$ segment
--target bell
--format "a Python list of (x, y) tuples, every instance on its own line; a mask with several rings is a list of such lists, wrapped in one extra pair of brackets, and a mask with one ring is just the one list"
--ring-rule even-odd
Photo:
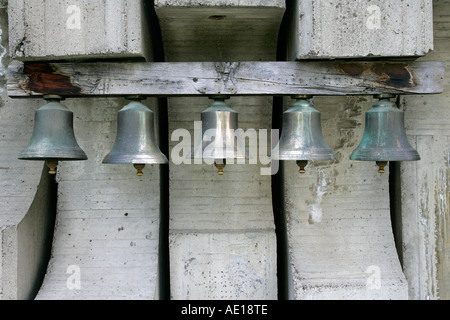
[(73, 112), (59, 102), (64, 98), (54, 95), (47, 95), (43, 97), (48, 103), (35, 111), (35, 123), (33, 133), (30, 141), (28, 145), (17, 157), (21, 160), (44, 160), (49, 168), (49, 174), (56, 174), (56, 168), (59, 161), (87, 160), (86, 154), (79, 146), (74, 135), (73, 124)]
[(412, 148), (407, 138), (404, 126), (404, 112), (397, 108), (394, 103), (389, 100), (395, 96), (386, 94), (382, 94), (373, 96), (380, 100), (365, 115), (365, 127), (362, 140), (357, 148), (353, 152), (350, 157), (351, 160), (371, 161), (375, 161), (379, 169), (379, 173), (385, 173), (384, 168), (389, 161), (415, 161), (420, 160), (420, 156), (416, 150)]
[(283, 114), (283, 127), (279, 142), (272, 152), (272, 159), (277, 160), (296, 160), (300, 169), (298, 173), (306, 173), (305, 168), (309, 161), (334, 160), (335, 156), (332, 150), (326, 144), (323, 137), (321, 126), (321, 113), (315, 109), (308, 100), (312, 97), (304, 94), (291, 97), (297, 101), (287, 110)]
[(205, 110), (201, 113), (202, 129), (201, 141), (198, 141), (191, 152), (191, 156), (196, 159), (214, 159), (214, 163), (218, 171), (218, 175), (223, 175), (227, 159), (244, 159), (248, 157), (248, 153), (245, 147), (245, 143), (235, 134), (235, 130), (238, 129), (238, 113), (226, 104), (224, 101), (230, 97), (219, 95), (209, 97), (215, 101)]
[(142, 97), (138, 96), (127, 98), (132, 101), (122, 108), (118, 113), (118, 119), (116, 140), (110, 153), (103, 159), (103, 164), (133, 164), (139, 177), (143, 175), (143, 170), (146, 164), (163, 164), (168, 163), (167, 157), (162, 153), (157, 145), (154, 130), (154, 113), (146, 106), (141, 103)]

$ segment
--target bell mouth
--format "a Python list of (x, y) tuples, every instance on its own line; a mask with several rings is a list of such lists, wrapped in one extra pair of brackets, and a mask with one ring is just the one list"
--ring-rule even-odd
[(314, 162), (319, 161), (331, 161), (336, 160), (336, 157), (334, 153), (332, 153), (326, 152), (322, 153), (318, 152), (320, 153), (309, 154), (305, 153), (289, 153), (276, 155), (275, 153), (272, 153), (272, 160), (296, 160), (294, 161), (302, 160)]
[(135, 154), (115, 154), (117, 155), (111, 154), (106, 156), (102, 162), (104, 164), (164, 164), (168, 163), (168, 159), (165, 155), (161, 153), (161, 154), (142, 155), (142, 154), (137, 155)]
[(314, 162), (317, 161), (333, 161), (337, 159), (333, 151), (329, 148), (322, 148), (302, 146), (302, 147), (296, 150), (294, 149), (288, 150), (284, 150), (280, 151), (280, 145), (278, 145), (272, 150), (271, 157), (272, 160), (291, 160), (300, 161), (302, 160)]
[(78, 154), (74, 154), (73, 152), (61, 153), (46, 153), (45, 155), (40, 152), (35, 152), (24, 150), (18, 157), (19, 160), (40, 161), (51, 159), (56, 159), (60, 161), (77, 161), (86, 160), (88, 159), (87, 155), (83, 152), (83, 153), (79, 152)]
[(383, 162), (392, 161), (417, 161), (421, 159), (419, 153), (414, 149), (396, 149), (374, 148), (361, 148), (353, 151), (350, 157), (350, 160), (363, 161), (385, 161)]

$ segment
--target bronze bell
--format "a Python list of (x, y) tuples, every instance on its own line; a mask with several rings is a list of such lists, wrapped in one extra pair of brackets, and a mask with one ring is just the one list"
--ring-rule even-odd
[(208, 108), (201, 113), (202, 129), (202, 133), (201, 140), (196, 143), (191, 153), (193, 158), (201, 159), (214, 159), (214, 163), (218, 171), (218, 175), (223, 175), (227, 159), (244, 159), (248, 157), (248, 153), (245, 147), (245, 142), (235, 135), (235, 130), (238, 129), (238, 113), (225, 103), (225, 99), (229, 96), (217, 95), (209, 97), (214, 100)]
[(390, 99), (395, 95), (383, 94), (373, 96), (379, 100), (365, 115), (365, 127), (363, 137), (358, 147), (353, 152), (350, 157), (351, 160), (370, 161), (375, 161), (378, 167), (380, 173), (384, 173), (384, 168), (389, 161), (415, 161), (420, 160), (420, 156), (416, 150), (412, 148), (407, 138), (404, 126), (404, 112), (399, 109)]
[(127, 98), (132, 101), (122, 108), (118, 113), (117, 133), (115, 142), (111, 151), (103, 160), (103, 164), (133, 164), (139, 177), (143, 175), (143, 170), (146, 164), (163, 164), (168, 163), (168, 159), (160, 150), (156, 142), (154, 126), (154, 113), (146, 106), (140, 102), (144, 97), (137, 96)]
[(283, 114), (283, 124), (282, 133), (278, 144), (272, 151), (272, 159), (277, 160), (296, 160), (300, 169), (298, 173), (306, 173), (305, 168), (309, 161), (334, 160), (335, 156), (332, 150), (326, 144), (323, 137), (321, 126), (321, 115), (319, 111), (314, 108), (308, 100), (312, 97), (304, 94), (291, 97), (297, 101), (287, 110)]
[(35, 123), (33, 133), (30, 141), (28, 145), (17, 157), (21, 160), (44, 160), (50, 169), (49, 174), (56, 174), (56, 166), (60, 160), (68, 161), (81, 160), (87, 160), (86, 154), (79, 146), (74, 135), (73, 124), (73, 112), (59, 102), (64, 99), (60, 96), (54, 95), (47, 95), (43, 97), (48, 103), (35, 111)]

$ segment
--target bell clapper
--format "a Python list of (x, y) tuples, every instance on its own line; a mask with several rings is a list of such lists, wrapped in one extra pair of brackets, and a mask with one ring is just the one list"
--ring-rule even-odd
[(137, 176), (142, 176), (144, 175), (143, 170), (145, 166), (145, 164), (134, 164), (134, 167), (137, 171)]
[(386, 161), (377, 161), (376, 164), (379, 168), (378, 172), (382, 174), (385, 173), (384, 167), (389, 163)]
[(56, 174), (56, 169), (58, 164), (58, 160), (52, 159), (50, 160), (46, 160), (46, 164), (47, 166), (50, 170), (49, 169), (49, 174), (53, 174), (52, 175)]
[(298, 172), (301, 174), (307, 173), (306, 172), (305, 167), (307, 166), (308, 162), (309, 161), (303, 160), (299, 160), (298, 159), (297, 164), (299, 167), (300, 168)]
[(224, 171), (223, 170), (226, 165), (226, 160), (224, 159), (220, 159), (222, 160), (215, 160), (214, 162), (215, 166), (218, 170), (218, 175), (224, 175)]

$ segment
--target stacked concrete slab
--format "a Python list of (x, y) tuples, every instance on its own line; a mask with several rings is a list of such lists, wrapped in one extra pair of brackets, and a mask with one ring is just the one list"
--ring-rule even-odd
[(375, 162), (357, 162), (349, 160), (350, 154), (358, 145), (362, 137), (364, 125), (364, 114), (376, 102), (370, 97), (338, 98), (315, 97), (314, 102), (315, 106), (322, 114), (322, 126), (326, 143), (335, 151), (337, 162), (317, 162), (308, 166), (306, 174), (300, 176), (295, 162), (286, 162), (284, 166), (284, 178), (286, 218), (291, 276), (290, 291), (290, 299), (408, 299), (407, 282), (402, 272), (395, 246), (390, 215), (389, 189), (388, 174), (379, 175)]
[[(303, 178), (292, 176), (296, 169), (293, 163), (285, 163), (285, 176), (286, 208), (290, 264), (292, 275), (289, 297), (297, 299), (404, 299), (408, 298), (408, 282), (403, 274), (394, 241), (391, 220), (389, 183), (387, 174), (380, 176), (375, 169), (374, 163), (354, 162), (349, 160), (350, 153), (358, 146), (364, 127), (364, 114), (376, 102), (370, 97), (346, 98), (332, 98), (316, 97), (314, 101), (317, 109), (323, 113), (323, 131), (328, 144), (337, 154), (337, 163), (317, 163)], [(287, 60), (393, 57), (419, 57), (433, 49), (432, 8), (430, 1), (377, 2), (373, 1), (294, 1), (290, 9), (286, 56)]]
[(135, 0), (128, 1), (116, 0), (102, 2), (90, 0), (62, 1), (15, 0), (8, 3), (8, 9), (10, 24), (10, 38), (9, 49), (12, 58), (24, 60), (63, 60), (80, 59), (131, 58), (152, 60), (152, 56), (149, 33), (145, 31), (149, 26), (147, 1)]
[(7, 66), (11, 61), (8, 54), (8, 39), (7, 8), (2, 1), (0, 7), (0, 152), (0, 296), (0, 300), (13, 299), (29, 299), (34, 297), (37, 291), (44, 272), (48, 258), (54, 221), (54, 199), (52, 195), (53, 186), (51, 180), (43, 170), (43, 163), (33, 162), (21, 162), (17, 160), (17, 155), (26, 145), (33, 129), (34, 117), (34, 111), (39, 105), (39, 101), (34, 100), (22, 101), (15, 101), (7, 97), (6, 82)]
[(290, 33), (288, 43), (288, 53), (289, 59), (320, 59), (390, 57), (421, 56), (433, 49), (433, 33), (432, 0), (379, 1), (365, 0), (361, 1), (343, 0), (333, 0), (329, 1), (313, 0), (308, 1), (294, 0), (290, 12)]
[(450, 14), (450, 1), (446, 0), (434, 1), (433, 9), (435, 29), (435, 50), (420, 60), (446, 60), (446, 74), (444, 91), (441, 95), (423, 96), (407, 96), (402, 99), (401, 106), (405, 111), (407, 131), (411, 143), (416, 147), (422, 158), (420, 162), (402, 164), (401, 171), (401, 197), (402, 215), (401, 242), (404, 271), (409, 283), (409, 296), (414, 299), (450, 299), (450, 267), (450, 226), (449, 222), (450, 214), (450, 111), (449, 105), (450, 95), (450, 82), (448, 74), (450, 67), (450, 31), (448, 18)]
[[(144, 178), (138, 178), (132, 165), (101, 165), (103, 158), (111, 149), (116, 135), (117, 111), (128, 102), (124, 99), (69, 99), (63, 102), (74, 114), (74, 128), (79, 143), (90, 159), (84, 162), (60, 163), (56, 179), (58, 187), (53, 196), (58, 199), (56, 206), (57, 214), (50, 235), (54, 234), (50, 260), (44, 267), (45, 278), (39, 292), (33, 291), (37, 299), (155, 299), (158, 295), (157, 289), (160, 203), (159, 167), (147, 166)], [(113, 58), (147, 60), (152, 60), (152, 48), (149, 42), (149, 11), (145, 1), (114, 1), (105, 2), (91, 1), (9, 1), (9, 52), (13, 58), (23, 60), (74, 60), (109, 59)], [(9, 148), (15, 148), (7, 153), (15, 165), (20, 145), (25, 146), (31, 134), (34, 109), (45, 102), (24, 100), (2, 110), (14, 109), (8, 124), (3, 130), (13, 129), (21, 133), (10, 138), (15, 140), (14, 144), (8, 143)], [(14, 168), (9, 176), (17, 192), (30, 191), (20, 197), (28, 202), (21, 207), (22, 217), (30, 206), (36, 192), (43, 163), (25, 161), (18, 167), (10, 163), (3, 166)], [(20, 247), (3, 247), (4, 252), (32, 261)], [(3, 287), (4, 298), (34, 298), (7, 294), (11, 288)], [(21, 289), (26, 278), (19, 278), (9, 287)], [(143, 103), (156, 110), (156, 99), (149, 99)], [(36, 235), (50, 234), (46, 230), (37, 230)], [(3, 279), (14, 282), (5, 270)], [(16, 221), (16, 230), (22, 223), (19, 217)], [(28, 169), (19, 174), (12, 175), (24, 167)], [(54, 179), (45, 171), (44, 176), (48, 179)], [(2, 116), (2, 121), (8, 121), (8, 117)], [(12, 238), (21, 236), (13, 233)], [(21, 175), (28, 175), (26, 180)]]

